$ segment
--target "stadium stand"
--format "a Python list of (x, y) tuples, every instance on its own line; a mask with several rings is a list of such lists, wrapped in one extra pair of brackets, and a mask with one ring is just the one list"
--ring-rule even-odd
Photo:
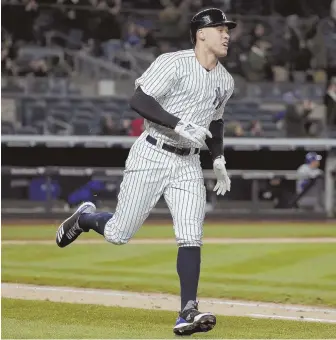
[[(64, 0), (26, 1), (2, 1), (2, 99), (12, 100), (15, 107), (15, 119), (2, 117), (2, 134), (46, 134), (67, 135), (126, 134), (133, 135), (131, 122), (139, 118), (129, 107), (127, 101), (132, 92), (134, 81), (159, 54), (183, 48), (190, 48), (188, 22), (193, 12), (205, 6), (219, 6), (227, 11), (232, 18), (238, 21), (238, 28), (232, 32), (229, 56), (221, 61), (234, 76), (236, 84), (235, 94), (225, 110), (226, 134), (234, 136), (296, 137), (289, 133), (289, 127), (299, 114), (304, 102), (311, 101), (309, 116), (299, 122), (303, 136), (315, 137), (336, 136), (335, 94), (336, 46), (335, 38), (336, 26), (335, 13), (330, 10), (330, 1), (306, 1), (304, 6), (295, 9), (295, 13), (283, 13), (281, 4), (285, 1), (272, 1), (252, 0), (192, 1), (188, 0), (170, 1), (120, 1), (91, 0), (87, 1)], [(291, 8), (286, 1), (286, 9)]]

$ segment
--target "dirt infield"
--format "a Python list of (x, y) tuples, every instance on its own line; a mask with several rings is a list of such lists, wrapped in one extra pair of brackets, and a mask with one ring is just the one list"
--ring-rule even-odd
[[(336, 238), (329, 237), (319, 238), (205, 238), (203, 241), (204, 244), (285, 244), (292, 243), (290, 244), (306, 243), (336, 243)], [(55, 245), (55, 241), (51, 240), (2, 240), (1, 244), (4, 245)], [(130, 244), (137, 244), (141, 245), (154, 244), (152, 245), (161, 244), (176, 244), (176, 241), (173, 239), (135, 239), (130, 241)], [(97, 239), (95, 240), (77, 240), (75, 244), (103, 244), (108, 242), (102, 239)]]
[[(2, 297), (30, 300), (45, 300), (57, 302), (63, 302), (83, 304), (97, 304), (107, 306), (114, 306), (175, 311), (179, 311), (179, 297), (172, 295), (161, 294), (133, 293), (129, 292), (95, 289), (74, 288), (66, 287), (38, 286), (33, 285), (2, 283), (1, 287), (2, 293)], [(332, 323), (336, 324), (336, 309), (328, 308), (321, 308), (305, 306), (241, 301), (233, 301), (221, 299), (200, 299), (200, 309), (204, 311), (208, 310), (218, 315), (237, 316), (244, 316), (258, 318), (280, 319), (313, 322)]]

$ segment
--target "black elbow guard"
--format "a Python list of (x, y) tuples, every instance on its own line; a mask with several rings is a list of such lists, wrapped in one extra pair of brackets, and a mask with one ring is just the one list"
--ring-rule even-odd
[(223, 141), (224, 135), (224, 123), (223, 119), (219, 119), (221, 120), (212, 121), (209, 127), (209, 131), (211, 132), (212, 136), (212, 138), (207, 138), (205, 141), (206, 145), (207, 145), (210, 152), (213, 160), (223, 155), (224, 153), (224, 145)]

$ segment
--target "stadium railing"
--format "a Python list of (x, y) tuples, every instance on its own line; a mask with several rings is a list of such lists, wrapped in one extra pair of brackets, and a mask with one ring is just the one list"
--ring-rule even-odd
[[(63, 215), (74, 209), (82, 201), (88, 200), (96, 202), (100, 209), (110, 210), (115, 208), (120, 185), (123, 174), (123, 168), (52, 167), (12, 167), (4, 166), (2, 170), (2, 176), (12, 189), (11, 193), (2, 192), (2, 217), (13, 216), (18, 217), (22, 216), (50, 218)], [(215, 184), (215, 176), (213, 170), (203, 170), (207, 194), (207, 212), (208, 216), (225, 218), (234, 216), (249, 217), (265, 216), (298, 218), (335, 217), (335, 172), (331, 174), (333, 179), (331, 189), (334, 194), (328, 198), (332, 202), (326, 203), (325, 210), (316, 212), (300, 210), (297, 206), (276, 207), (270, 191), (264, 188), (264, 184), (271, 180), (280, 178), (288, 183), (297, 179), (296, 171), (278, 171), (228, 170), (235, 196), (230, 198), (230, 192), (223, 197), (219, 197), (212, 190)], [(168, 215), (169, 211), (162, 198), (153, 210), (153, 215)], [(288, 204), (295, 199), (295, 193), (288, 200)], [(22, 196), (22, 188), (30, 193)], [(281, 190), (287, 190), (286, 184), (282, 184)], [(271, 195), (270, 199), (267, 199), (267, 195)], [(16, 196), (15, 191), (21, 195)]]
[[(75, 194), (88, 183), (95, 185), (105, 183), (112, 195), (105, 197), (101, 195), (90, 197), (102, 201), (102, 207), (113, 209), (123, 173), (123, 168), (65, 167), (44, 167), (42, 162), (40, 167), (31, 168), (25, 167), (2, 166), (2, 178), (4, 184), (2, 194), (3, 198), (2, 213), (17, 216), (21, 214), (38, 215), (51, 217), (56, 214), (64, 214), (76, 204), (88, 197)], [(294, 207), (279, 208), (275, 209), (273, 201), (263, 199), (261, 191), (267, 191), (264, 187), (270, 180), (278, 178), (284, 179), (294, 192), (296, 176), (296, 170), (247, 170), (237, 169), (228, 171), (233, 181), (233, 190), (222, 198), (218, 198), (212, 191), (215, 179), (213, 171), (208, 169), (204, 171), (205, 182), (208, 190), (207, 199), (208, 214), (212, 216), (219, 216), (223, 217), (232, 215), (247, 216), (263, 215), (270, 216), (290, 216), (311, 217), (314, 212), (304, 212)], [(330, 218), (335, 217), (336, 199), (336, 140), (326, 139), (300, 139), (290, 140), (286, 139), (246, 138), (239, 139), (233, 138), (225, 138), (225, 147), (238, 151), (245, 150), (256, 152), (266, 149), (288, 151), (296, 149), (302, 149), (312, 151), (326, 151), (326, 159), (324, 171), (324, 210), (322, 215)], [(29, 148), (39, 146), (70, 148), (76, 147), (93, 148), (110, 148), (117, 145), (127, 149), (134, 143), (135, 138), (129, 137), (67, 136), (8, 136), (2, 136), (2, 145), (8, 147), (22, 147)], [(40, 201), (29, 201), (28, 195), (25, 195), (25, 204), (16, 200), (14, 188), (22, 187), (29, 191), (31, 178), (40, 178), (40, 188), (46, 192)], [(61, 184), (59, 190), (63, 190), (63, 199), (53, 198), (53, 192), (48, 190), (54, 187), (49, 185), (56, 177)], [(167, 206), (159, 205), (154, 211), (155, 214), (168, 214)], [(240, 181), (237, 186), (234, 181)], [(98, 188), (93, 187), (93, 192)]]

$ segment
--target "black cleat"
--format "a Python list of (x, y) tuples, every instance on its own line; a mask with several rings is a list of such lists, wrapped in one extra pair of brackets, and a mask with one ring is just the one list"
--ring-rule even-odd
[(79, 217), (83, 213), (93, 213), (96, 211), (96, 207), (93, 203), (89, 202), (84, 202), (86, 203), (81, 204), (75, 212), (61, 224), (57, 231), (56, 236), (56, 242), (58, 246), (62, 248), (67, 246), (71, 243), (77, 239), (77, 238), (84, 230), (79, 227), (78, 222)]
[(216, 324), (216, 317), (211, 313), (202, 313), (198, 311), (198, 303), (195, 301), (189, 301), (183, 311), (180, 313), (175, 326), (173, 330), (175, 335), (182, 336), (186, 336), (191, 335), (195, 333), (202, 332), (207, 332), (211, 330)]

